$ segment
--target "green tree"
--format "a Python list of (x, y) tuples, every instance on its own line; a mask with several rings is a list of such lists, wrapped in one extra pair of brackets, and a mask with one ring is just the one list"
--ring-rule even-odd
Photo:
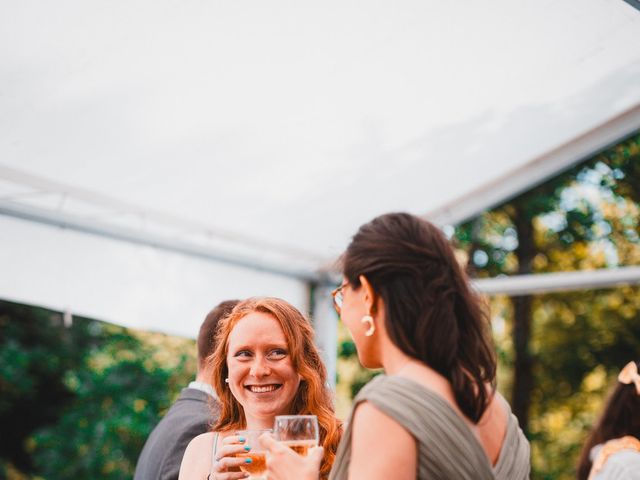
[[(516, 415), (534, 443), (534, 463), (536, 474), (542, 478), (560, 478), (571, 473), (576, 453), (593, 418), (608, 377), (623, 363), (637, 356), (640, 348), (637, 288), (620, 288), (595, 292), (585, 291), (539, 296), (521, 296), (512, 298), (510, 311), (511, 349), (503, 358), (512, 372), (511, 401)], [(480, 277), (520, 273), (584, 270), (640, 263), (640, 247), (638, 241), (638, 186), (640, 182), (640, 135), (636, 135), (548, 182), (457, 228), (458, 244), (468, 251), (470, 274)], [(590, 397), (590, 402), (577, 403), (571, 399)], [(597, 388), (593, 388), (594, 378), (600, 378)]]
[(75, 317), (72, 326), (64, 327), (61, 313), (0, 301), (0, 419), (3, 428), (0, 437), (0, 478), (44, 478), (51, 479), (90, 478), (131, 478), (139, 454), (146, 437), (181, 389), (195, 375), (195, 346), (193, 341), (155, 333), (138, 332), (90, 319)]
[[(626, 248), (638, 240), (637, 231), (629, 214), (605, 216), (606, 204), (614, 205), (626, 202), (637, 205), (638, 186), (640, 182), (640, 135), (636, 135), (576, 167), (459, 227), (456, 232), (458, 245), (469, 252), (469, 271), (472, 276), (486, 277), (501, 274), (523, 274), (586, 268), (579, 264), (569, 265), (578, 252), (586, 252), (594, 245), (605, 242), (612, 248)], [(534, 358), (531, 352), (531, 334), (534, 298), (528, 295), (513, 297), (513, 383), (511, 398), (513, 409), (524, 430), (528, 430), (534, 380)], [(596, 189), (600, 200), (599, 205), (582, 196), (581, 191), (590, 187)], [(599, 264), (587, 265), (586, 269), (610, 266), (604, 257)]]
[(88, 358), (87, 367), (65, 375), (65, 383), (76, 395), (73, 402), (63, 413), (55, 425), (42, 429), (33, 436), (31, 445), (38, 472), (46, 478), (68, 479), (87, 478), (119, 479), (132, 477), (137, 459), (146, 438), (158, 420), (158, 413), (167, 410), (173, 396), (169, 388), (174, 372), (154, 362), (150, 349), (137, 338), (124, 332), (118, 333), (113, 332), (103, 347)]
[(0, 457), (25, 473), (33, 470), (32, 458), (25, 447), (26, 441), (33, 432), (44, 425), (54, 423), (62, 410), (72, 402), (74, 395), (62, 381), (66, 372), (78, 368), (82, 363), (87, 351), (99, 342), (100, 332), (93, 329), (85, 322), (76, 322), (71, 328), (65, 328), (61, 314), (40, 308), (0, 301), (0, 423), (2, 430), (0, 437)]

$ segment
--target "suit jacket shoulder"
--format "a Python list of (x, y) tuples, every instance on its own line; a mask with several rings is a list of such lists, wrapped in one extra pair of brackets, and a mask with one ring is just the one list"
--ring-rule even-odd
[(177, 480), (181, 462), (188, 443), (195, 437), (210, 430), (212, 425), (217, 418), (219, 410), (217, 403), (207, 394), (198, 390), (186, 388), (152, 432), (146, 442), (137, 464), (134, 480), (150, 480), (165, 479)]

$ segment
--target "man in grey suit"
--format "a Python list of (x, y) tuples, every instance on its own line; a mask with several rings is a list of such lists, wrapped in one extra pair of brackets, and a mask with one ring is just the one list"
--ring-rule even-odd
[(210, 373), (205, 360), (215, 350), (215, 332), (219, 321), (229, 314), (238, 301), (234, 300), (220, 303), (206, 317), (200, 329), (197, 341), (198, 359), (198, 370), (196, 379), (183, 389), (179, 397), (148, 437), (137, 463), (134, 480), (177, 480), (183, 455), (189, 442), (195, 437), (210, 430), (211, 426), (217, 419), (219, 408), (215, 391), (208, 381)]

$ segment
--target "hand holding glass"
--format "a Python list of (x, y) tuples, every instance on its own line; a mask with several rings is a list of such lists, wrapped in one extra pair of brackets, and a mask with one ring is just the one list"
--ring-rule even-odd
[(289, 415), (285, 416), (276, 416), (274, 428), (274, 435), (276, 440), (289, 447), (297, 453), (306, 457), (309, 448), (317, 446), (319, 441), (319, 431), (317, 419), (316, 415)]
[(236, 457), (251, 459), (250, 463), (240, 465), (240, 469), (244, 472), (250, 475), (249, 479), (260, 480), (266, 479), (266, 454), (265, 449), (259, 438), (263, 433), (271, 433), (271, 430), (245, 430), (237, 432), (237, 435), (244, 438), (246, 443), (245, 444), (250, 447), (249, 452), (236, 454)]

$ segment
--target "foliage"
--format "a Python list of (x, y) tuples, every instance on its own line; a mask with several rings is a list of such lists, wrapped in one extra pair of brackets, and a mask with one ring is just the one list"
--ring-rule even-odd
[(30, 434), (39, 426), (55, 422), (61, 410), (72, 402), (73, 394), (62, 381), (66, 372), (80, 367), (86, 351), (99, 341), (99, 333), (92, 329), (84, 322), (78, 322), (70, 328), (64, 328), (61, 314), (41, 309), (0, 301), (0, 423), (2, 427), (0, 438), (0, 457), (10, 459), (12, 464), (20, 470), (30, 471), (33, 466), (31, 457), (25, 449), (25, 443)]
[[(193, 341), (133, 331), (89, 319), (75, 318), (72, 326), (64, 328), (60, 315), (54, 312), (4, 302), (0, 304), (4, 309), (0, 347), (0, 386), (2, 394), (3, 436), (8, 441), (1, 453), (0, 471), (7, 477), (60, 479), (83, 478), (119, 479), (132, 477), (136, 461), (145, 439), (181, 388), (196, 372)], [(5, 419), (12, 419), (13, 430), (5, 436)], [(11, 444), (18, 452), (8, 449)]]
[[(515, 227), (514, 208), (524, 212), (533, 227), (534, 256), (529, 268), (537, 273), (601, 268), (640, 264), (638, 187), (640, 183), (640, 134), (631, 138), (544, 184), (460, 227), (456, 237), (460, 247), (467, 249), (471, 273), (481, 277), (516, 273), (521, 259), (517, 254), (518, 236), (513, 234)], [(587, 290), (534, 297), (532, 305), (532, 334), (527, 352), (533, 359), (533, 387), (528, 393), (531, 402), (529, 431), (533, 449), (534, 478), (572, 478), (577, 455), (601, 404), (607, 386), (621, 365), (640, 354), (640, 309), (638, 288), (622, 287), (599, 291)], [(501, 358), (507, 368), (512, 368), (515, 352), (512, 343)], [(512, 329), (513, 312), (506, 317)]]
[(534, 466), (539, 478), (573, 478), (578, 454), (591, 426), (598, 416), (609, 387), (614, 383), (620, 368), (631, 359), (638, 358), (640, 351), (640, 287), (628, 287), (606, 290), (596, 290), (549, 295), (537, 299), (532, 349), (537, 360), (535, 372), (536, 384), (533, 393), (532, 437), (535, 455)]

